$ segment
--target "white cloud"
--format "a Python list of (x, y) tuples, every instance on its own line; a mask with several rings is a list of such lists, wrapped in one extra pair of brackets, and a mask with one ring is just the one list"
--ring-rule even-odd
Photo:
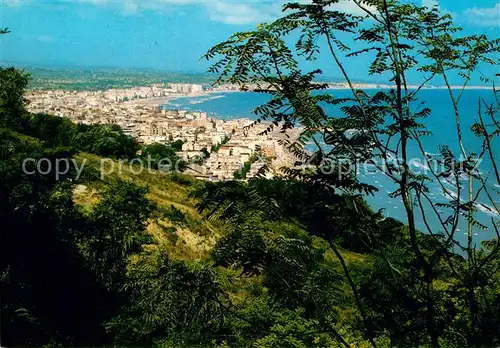
[(211, 20), (221, 22), (228, 24), (242, 24), (259, 23), (273, 20), (277, 18), (281, 12), (281, 7), (285, 0), (243, 0), (171, 0), (79, 0), (56, 0), (54, 1), (76, 2), (109, 7), (118, 8), (125, 15), (131, 15), (138, 14), (145, 11), (170, 11), (186, 5), (197, 5), (204, 9)]
[(246, 3), (230, 3), (226, 1), (217, 1), (211, 4), (206, 4), (206, 8), (209, 14), (209, 18), (214, 21), (222, 22), (228, 24), (240, 24), (261, 23), (271, 21), (277, 18), (281, 12), (281, 7), (279, 3), (267, 4), (262, 4), (257, 6)]
[[(62, 3), (79, 3), (105, 7), (110, 7), (118, 10), (124, 15), (134, 15), (146, 11), (170, 11), (179, 7), (189, 5), (197, 5), (202, 7), (206, 12), (211, 20), (228, 24), (242, 25), (243, 24), (251, 24), (267, 22), (277, 19), (281, 14), (282, 5), (288, 0), (52, 0), (49, 2), (53, 4)], [(330, 9), (360, 15), (366, 14), (351, 0), (340, 0), (339, 3), (331, 5)], [(0, 0), (11, 6), (18, 6), (30, 3), (41, 3), (43, 0)], [(297, 0), (297, 2), (306, 3), (311, 3), (311, 0)]]
[[(347, 13), (355, 15), (359, 15), (362, 16), (366, 15), (366, 12), (357, 5), (351, 0), (340, 0), (339, 2), (330, 6), (330, 9)], [(368, 5), (363, 6), (371, 12), (375, 14), (376, 14), (376, 7)]]
[(500, 27), (500, 3), (497, 3), (494, 7), (488, 8), (478, 8), (476, 7), (470, 8), (464, 11), (464, 14), (469, 22), (476, 25), (480, 26), (495, 27)]
[(139, 11), (139, 6), (136, 2), (126, 1), (125, 3), (124, 1), (124, 6), (122, 12), (125, 15), (133, 15), (138, 13)]
[[(244, 24), (268, 22), (277, 19), (282, 13), (282, 5), (287, 2), (283, 0), (267, 1), (258, 0), (234, 1), (227, 0), (207, 1), (193, 1), (185, 0), (184, 3), (204, 2), (210, 16), (211, 20), (222, 22), (229, 24)], [(357, 15), (366, 15), (366, 13), (361, 9), (351, 0), (340, 0), (339, 2), (329, 6), (329, 10), (335, 10)], [(313, 2), (310, 0), (298, 0), (297, 2), (306, 4)], [(371, 6), (366, 6), (367, 10), (375, 11), (375, 7)]]
[[(180, 7), (188, 5), (198, 5), (206, 12), (209, 20), (236, 25), (253, 24), (272, 21), (281, 15), (281, 9), (286, 0), (53, 0), (49, 1), (37, 0), (0, 0), (0, 1), (8, 6), (18, 6), (43, 2), (54, 4), (73, 2), (113, 8), (124, 15), (136, 15), (146, 11), (168, 11), (179, 10)], [(443, 13), (451, 14), (454, 18), (460, 17), (461, 21), (466, 20), (471, 24), (479, 26), (500, 26), (500, 2), (490, 8), (470, 8), (458, 15), (440, 7), (438, 0), (417, 0), (423, 6), (430, 8), (437, 7)], [(330, 6), (330, 10), (337, 10), (356, 15), (367, 15), (351, 0), (339, 0), (339, 2)], [(311, 0), (296, 0), (302, 3), (311, 3)], [(369, 10), (375, 12), (375, 7), (367, 6)]]
[(439, 4), (437, 0), (422, 0), (421, 2), (421, 6), (426, 7), (430, 9), (436, 7), (440, 8)]
[(459, 15), (455, 12), (451, 11), (440, 6), (439, 2), (436, 0), (422, 0), (421, 2), (421, 6), (426, 7), (429, 9), (437, 8), (437, 9), (441, 15), (445, 14), (450, 16), (455, 19), (459, 18)]

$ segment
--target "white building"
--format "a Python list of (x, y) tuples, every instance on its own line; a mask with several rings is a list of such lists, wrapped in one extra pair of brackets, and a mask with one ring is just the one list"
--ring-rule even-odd
[(173, 92), (178, 93), (199, 93), (203, 91), (203, 87), (202, 85), (194, 84), (184, 84), (177, 83), (173, 84), (169, 84), (169, 86), (172, 90)]

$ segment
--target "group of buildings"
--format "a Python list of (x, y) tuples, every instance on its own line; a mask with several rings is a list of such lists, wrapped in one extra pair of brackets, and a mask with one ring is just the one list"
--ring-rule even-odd
[(167, 98), (197, 94), (204, 90), (201, 85), (185, 84), (173, 84), (166, 87), (157, 85), (127, 89), (112, 89), (104, 91), (94, 91), (76, 92), (59, 90), (55, 91), (29, 91), (26, 96), (29, 101), (28, 108), (30, 112), (41, 112), (69, 118), (75, 123), (96, 124), (119, 124), (125, 133), (136, 138), (139, 142), (147, 144), (156, 143), (165, 144), (180, 139), (184, 142), (178, 156), (189, 162), (188, 173), (203, 179), (216, 181), (233, 179), (235, 172), (239, 170), (252, 159), (252, 163), (246, 178), (253, 177), (264, 164), (277, 171), (282, 167), (293, 165), (295, 158), (282, 144), (285, 139), (284, 135), (278, 131), (264, 132), (270, 125), (264, 122), (252, 125), (252, 121), (247, 119), (221, 120), (207, 117), (206, 113), (181, 110), (166, 110), (160, 104), (144, 103), (144, 99)]

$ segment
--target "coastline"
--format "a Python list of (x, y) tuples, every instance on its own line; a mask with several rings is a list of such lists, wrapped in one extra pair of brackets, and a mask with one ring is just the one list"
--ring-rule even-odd
[[(152, 98), (143, 95), (141, 99), (122, 101), (117, 100), (123, 90), (113, 90), (99, 93), (91, 92), (59, 92), (43, 91), (29, 92), (26, 97), (30, 100), (29, 111), (34, 112), (41, 112), (69, 118), (75, 122), (89, 124), (119, 124), (127, 135), (135, 137), (145, 143), (167, 142), (170, 137), (186, 139), (187, 143), (183, 151), (184, 156), (199, 156), (202, 148), (210, 148), (215, 144), (220, 144), (223, 138), (235, 130), (237, 131), (231, 142), (211, 159), (223, 163), (232, 163), (238, 155), (238, 162), (219, 167), (217, 162), (211, 163), (203, 174), (223, 179), (232, 178), (234, 171), (238, 170), (238, 164), (246, 163), (249, 159), (245, 154), (252, 152), (247, 144), (258, 142), (266, 145), (266, 149), (275, 153), (281, 162), (275, 166), (281, 168), (281, 163), (293, 163), (275, 142), (279, 141), (278, 134), (269, 139), (259, 138), (259, 134), (263, 129), (252, 128), (251, 140), (239, 130), (253, 121), (246, 116), (234, 113), (229, 117), (196, 107), (186, 111), (180, 106), (168, 104), (179, 98), (186, 98), (185, 104), (198, 104), (219, 96), (224, 98), (241, 91), (216, 89), (191, 93), (173, 93), (167, 90), (159, 90), (165, 96)], [(397, 218), (403, 210), (398, 200), (380, 201), (380, 197), (370, 197), (367, 202), (378, 209), (385, 209), (390, 217)], [(362, 179), (372, 183), (380, 190), (392, 190), (391, 183), (378, 176), (367, 176)], [(439, 187), (431, 187), (433, 194), (437, 197), (442, 194)], [(381, 86), (354, 86), (358, 88), (380, 90)], [(330, 92), (350, 89), (346, 87), (336, 86)], [(205, 128), (203, 136), (195, 131), (199, 128)], [(424, 89), (446, 90), (445, 87)], [(472, 86), (467, 89), (488, 89)], [(228, 102), (236, 107), (242, 107), (237, 103)], [(144, 89), (143, 93), (150, 93), (150, 89)], [(232, 147), (235, 155), (231, 155), (230, 148)], [(428, 149), (435, 149), (432, 143)], [(195, 102), (191, 103), (191, 97)], [(185, 116), (192, 113), (190, 117)]]
[(169, 103), (167, 102), (174, 100), (182, 98), (193, 98), (207, 96), (214, 93), (208, 91), (206, 92), (190, 93), (186, 93), (175, 95), (145, 99), (140, 99), (124, 102), (125, 104), (146, 105), (152, 106), (159, 105), (164, 105)]
[[(252, 89), (247, 91), (235, 90), (210, 90), (194, 93), (183, 93), (161, 97), (145, 99), (140, 99), (128, 101), (123, 103), (130, 104), (156, 106), (166, 105), (172, 101), (183, 98), (196, 98), (213, 95), (214, 94), (239, 93), (245, 93), (252, 92)], [(396, 87), (391, 85), (375, 85), (363, 84), (358, 85), (354, 84), (354, 89), (367, 90), (390, 89)], [(466, 90), (491, 90), (493, 87), (483, 86), (466, 86), (465, 88), (462, 86), (449, 86), (453, 90), (461, 90), (462, 88)], [(333, 85), (325, 89), (325, 91), (332, 90), (350, 90), (350, 86), (337, 86)], [(433, 87), (426, 87), (420, 89), (422, 90), (446, 90), (447, 86), (437, 86)], [(415, 90), (419, 87), (411, 85), (408, 89), (411, 90)]]

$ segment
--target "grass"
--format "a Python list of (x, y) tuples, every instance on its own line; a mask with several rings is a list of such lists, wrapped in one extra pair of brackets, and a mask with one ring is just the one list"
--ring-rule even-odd
[(166, 248), (171, 259), (188, 260), (197, 260), (207, 258), (211, 249), (222, 234), (222, 225), (214, 222), (204, 220), (196, 209), (196, 200), (190, 197), (191, 193), (205, 184), (191, 177), (179, 174), (168, 174), (153, 170), (145, 170), (139, 174), (140, 169), (138, 165), (121, 164), (117, 161), (105, 160), (103, 168), (114, 168), (113, 172), (102, 177), (100, 175), (102, 157), (81, 152), (76, 158), (80, 165), (84, 164), (85, 171), (83, 180), (75, 189), (73, 197), (74, 202), (85, 212), (91, 212), (93, 208), (99, 201), (99, 191), (109, 184), (120, 180), (133, 182), (135, 185), (148, 187), (147, 198), (155, 204), (156, 208), (148, 222), (147, 230), (153, 237), (160, 247)]
[(99, 191), (95, 188), (85, 185), (80, 184), (75, 187), (73, 194), (73, 201), (78, 205), (83, 208), (84, 212), (89, 213), (93, 210), (94, 207), (99, 203), (100, 199)]
[[(81, 163), (85, 164), (84, 178), (74, 189), (74, 202), (85, 212), (90, 212), (100, 199), (99, 191), (111, 183), (119, 181), (130, 181), (139, 186), (147, 186), (149, 190), (147, 198), (155, 203), (156, 208), (148, 222), (146, 229), (156, 243), (144, 245), (144, 253), (131, 257), (132, 264), (144, 257), (150, 257), (160, 250), (165, 250), (170, 259), (193, 262), (207, 260), (218, 239), (226, 233), (221, 222), (204, 220), (196, 209), (197, 201), (191, 196), (192, 192), (203, 187), (203, 182), (185, 175), (175, 175), (162, 173), (155, 170), (145, 171), (139, 174), (139, 167), (126, 165), (101, 179), (99, 173), (102, 157), (81, 152), (76, 158)], [(243, 275), (240, 269), (218, 267), (221, 283), (228, 291), (228, 296), (232, 303), (239, 306), (244, 306), (253, 299), (255, 294), (268, 291), (263, 285), (264, 275)], [(340, 285), (339, 312), (340, 323), (348, 323), (352, 320), (359, 320), (357, 312), (353, 308), (352, 291), (346, 281), (339, 261), (324, 239), (313, 237), (313, 245), (323, 251), (326, 263), (335, 269), (344, 280)], [(356, 278), (359, 272), (363, 272), (366, 263), (371, 261), (369, 256), (341, 249), (341, 253), (346, 263), (352, 272), (351, 276)], [(307, 234), (303, 227), (290, 223), (274, 221), (267, 226), (272, 232), (279, 234), (286, 230), (299, 234), (303, 233)], [(113, 165), (118, 169), (118, 162), (114, 160)]]
[[(139, 173), (139, 166), (113, 161), (112, 166), (116, 170), (100, 179), (101, 157), (94, 154), (81, 153), (75, 157), (81, 166), (82, 162), (85, 166), (84, 177), (88, 179), (76, 186), (74, 194), (74, 202), (86, 212), (90, 212), (99, 201), (99, 190), (111, 183), (120, 180), (130, 181), (139, 186), (147, 186), (149, 190), (147, 198), (156, 204), (156, 209), (148, 223), (147, 230), (154, 238), (158, 245), (167, 249), (172, 259), (187, 260), (198, 260), (208, 258), (211, 249), (224, 233), (223, 225), (215, 221), (205, 221), (196, 209), (197, 201), (189, 195), (194, 191), (204, 186), (203, 182), (189, 176), (180, 174), (168, 174), (155, 170), (145, 170)], [(360, 265), (370, 261), (368, 256), (344, 250), (340, 250), (346, 263), (351, 266)], [(325, 251), (325, 259), (341, 271), (340, 262), (322, 239), (314, 238), (314, 245), (322, 247)], [(104, 168), (111, 168), (110, 163), (108, 159)]]

